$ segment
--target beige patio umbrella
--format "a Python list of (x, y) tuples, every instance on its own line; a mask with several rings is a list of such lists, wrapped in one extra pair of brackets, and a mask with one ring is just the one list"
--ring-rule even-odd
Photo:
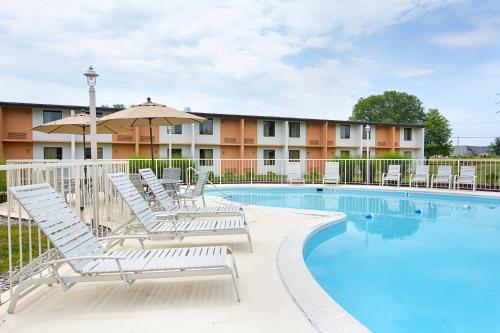
[(152, 102), (148, 96), (147, 102), (122, 110), (101, 118), (97, 122), (97, 126), (110, 126), (114, 127), (118, 126), (125, 127), (149, 127), (150, 135), (151, 157), (153, 171), (155, 171), (154, 162), (153, 137), (152, 132), (152, 126), (172, 126), (182, 124), (195, 123), (199, 123), (207, 119), (192, 114), (171, 108), (164, 105)]
[[(50, 122), (31, 128), (32, 131), (37, 131), (49, 134), (53, 133), (66, 134), (75, 134), (83, 136), (84, 158), (85, 160), (85, 135), (90, 133), (90, 116), (84, 112), (73, 116), (66, 117), (55, 121)], [(131, 127), (124, 127), (120, 125), (115, 125), (111, 124), (103, 125), (97, 124), (97, 134), (117, 134), (122, 132), (131, 130)]]

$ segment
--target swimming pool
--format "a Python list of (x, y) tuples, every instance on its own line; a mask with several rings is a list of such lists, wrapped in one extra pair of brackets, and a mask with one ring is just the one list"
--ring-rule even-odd
[[(304, 260), (311, 274), (326, 292), (347, 311), (367, 327), (376, 332), (500, 332), (500, 200), (493, 198), (410, 192), (390, 192), (344, 189), (317, 191), (313, 188), (239, 188), (225, 190), (227, 199), (242, 203), (268, 206), (340, 211), (348, 215), (347, 221), (327, 227), (312, 235), (303, 250)], [(366, 218), (367, 213), (373, 214), (373, 218)]]

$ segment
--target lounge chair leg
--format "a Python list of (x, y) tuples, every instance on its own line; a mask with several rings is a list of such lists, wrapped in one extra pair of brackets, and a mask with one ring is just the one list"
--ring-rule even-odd
[(251, 238), (250, 234), (248, 230), (246, 230), (247, 234), (248, 243), (250, 252), (253, 253), (252, 241)]
[(20, 282), (17, 287), (10, 301), (9, 306), (7, 311), (9, 314), (13, 314), (18, 300), (22, 291), (25, 289), (25, 284), (24, 282)]
[(241, 301), (239, 292), (237, 283), (235, 273), (233, 272), (231, 272), (232, 280), (236, 295), (238, 303), (239, 302)]

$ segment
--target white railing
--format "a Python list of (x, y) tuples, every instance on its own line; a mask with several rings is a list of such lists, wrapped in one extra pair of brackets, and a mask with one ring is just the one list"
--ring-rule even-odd
[[(477, 183), (477, 190), (500, 191), (500, 159), (369, 159), (300, 159), (302, 173), (306, 183), (313, 184), (318, 184), (322, 183), (326, 162), (339, 161), (341, 184), (357, 184), (380, 185), (382, 174), (387, 171), (389, 165), (396, 164), (401, 166), (401, 185), (406, 187), (409, 183), (410, 175), (415, 172), (417, 165), (429, 165), (429, 175), (436, 174), (439, 165), (452, 165), (453, 175), (458, 175), (461, 166), (467, 165), (476, 167)], [(162, 177), (164, 167), (182, 168), (183, 182), (189, 183), (193, 173), (186, 172), (190, 166), (197, 169), (208, 169), (211, 173), (210, 180), (215, 184), (234, 183), (287, 183), (287, 159), (276, 159), (272, 160), (258, 159), (217, 159), (205, 160), (197, 159), (193, 160), (189, 159), (157, 159), (154, 164), (158, 177)], [(130, 159), (129, 164), (129, 173), (138, 173), (139, 168), (151, 168), (151, 160), (145, 159)]]
[[(103, 235), (118, 223), (123, 223), (123, 218), (127, 218), (119, 207), (120, 200), (112, 189), (111, 184), (106, 175), (113, 172), (128, 172), (129, 161), (118, 160), (94, 161), (54, 161), (29, 163), (12, 163), (0, 166), (0, 178), (6, 184), (6, 188), (23, 185), (47, 183), (54, 187), (80, 217), (99, 236)], [(8, 292), (2, 295), (0, 289), (0, 303), (6, 301), (12, 293), (17, 281), (17, 272), (31, 263), (39, 257), (43, 257), (51, 248), (50, 242), (32, 222), (30, 218), (7, 190), (5, 202), (1, 204), (0, 212), (6, 219), (6, 223), (0, 224), (0, 233), (7, 236), (7, 256), (3, 255), (0, 259), (2, 263), (2, 275), (7, 274), (9, 281)], [(93, 201), (94, 194), (91, 177), (95, 169), (98, 199)], [(93, 206), (95, 201), (98, 206), (98, 213), (97, 218), (93, 219)], [(8, 273), (5, 272), (5, 262), (8, 262)]]

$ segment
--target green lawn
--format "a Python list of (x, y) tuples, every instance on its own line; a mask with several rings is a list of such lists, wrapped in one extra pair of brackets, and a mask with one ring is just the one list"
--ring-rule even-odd
[[(8, 230), (7, 225), (0, 225), (0, 274), (9, 271), (8, 252)], [(19, 243), (19, 228), (17, 224), (12, 225), (12, 245), (13, 263), (14, 267), (19, 267), (20, 262)], [(28, 227), (23, 225), (22, 230), (22, 239), (23, 261), (25, 264), (29, 262), (29, 246)], [(33, 258), (37, 257), (39, 252), (38, 241), (38, 231), (37, 227), (33, 225), (32, 228), (32, 252)], [(42, 234), (42, 252), (47, 249), (47, 244), (46, 237)]]

